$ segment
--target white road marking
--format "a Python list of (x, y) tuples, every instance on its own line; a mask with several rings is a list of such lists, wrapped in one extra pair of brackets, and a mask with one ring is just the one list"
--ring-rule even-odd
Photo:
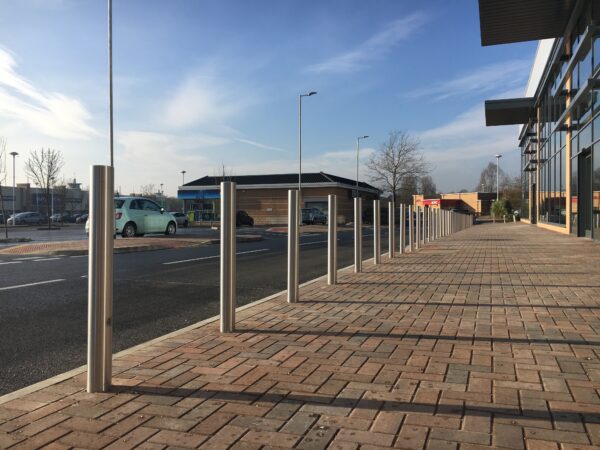
[(31, 257), (25, 257), (15, 258), (15, 260), (22, 261), (29, 260), (33, 260), (43, 258), (43, 256), (33, 256)]
[(15, 289), (40, 285), (55, 283), (63, 281), (65, 281), (65, 279), (54, 279), (56, 280), (52, 280), (37, 282), (20, 285), (10, 286), (6, 287), (2, 287), (1, 286), (0, 291), (3, 291)]
[(50, 261), (54, 260), (58, 260), (62, 258), (56, 257), (52, 258), (37, 259), (32, 262)]
[(23, 261), (11, 261), (7, 262), (0, 262), (0, 265), (17, 264), (19, 264)]
[[(182, 263), (189, 262), (205, 260), (218, 258), (221, 256), (219, 255), (212, 255), (214, 256), (210, 256), (188, 259), (184, 260), (174, 261), (162, 263), (164, 265), (169, 265)], [(240, 255), (260, 252), (269, 251), (269, 249), (256, 249), (258, 250), (253, 250), (241, 252), (237, 252), (236, 255)]]
[(69, 257), (71, 258), (77, 258), (88, 257), (88, 255), (86, 254), (84, 255), (73, 255)]
[[(298, 244), (301, 246), (306, 245), (318, 244), (322, 243), (326, 243), (329, 241), (327, 240), (320, 240), (322, 241), (318, 241), (302, 243)], [(340, 239), (338, 238), (337, 240), (339, 241)]]

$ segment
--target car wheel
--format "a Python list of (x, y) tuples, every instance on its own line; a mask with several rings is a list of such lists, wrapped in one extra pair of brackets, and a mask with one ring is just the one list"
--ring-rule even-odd
[(135, 237), (137, 229), (136, 228), (135, 224), (132, 222), (128, 222), (124, 227), (122, 231), (122, 237), (125, 238), (130, 238)]
[(170, 221), (166, 228), (165, 233), (165, 235), (174, 235), (176, 232), (176, 227), (175, 223), (171, 222)]

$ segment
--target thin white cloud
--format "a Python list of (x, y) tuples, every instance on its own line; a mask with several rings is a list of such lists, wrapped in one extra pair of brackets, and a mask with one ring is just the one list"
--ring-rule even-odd
[(508, 165), (504, 168), (508, 173), (518, 174), (518, 126), (485, 127), (484, 105), (479, 105), (464, 112), (446, 124), (416, 134), (421, 143), (421, 148), (429, 161), (433, 164), (433, 176), (439, 188), (446, 191), (463, 188), (472, 189), (477, 184), (480, 172), (484, 167), (487, 160), (492, 160), (495, 154), (502, 154), (509, 158), (503, 158)]
[(254, 141), (246, 139), (238, 138), (234, 138), (235, 141), (253, 146), (261, 149), (268, 150), (285, 153), (289, 153), (288, 150), (283, 149), (278, 147), (271, 146)]
[(69, 140), (86, 139), (100, 135), (89, 123), (91, 116), (85, 107), (79, 100), (57, 92), (46, 92), (36, 87), (24, 77), (17, 72), (17, 64), (13, 55), (7, 50), (0, 48), (0, 115), (9, 120), (22, 122), (32, 129), (50, 137)]
[(519, 86), (523, 86), (526, 82), (531, 62), (524, 60), (511, 60), (484, 66), (463, 74), (458, 77), (434, 84), (430, 86), (411, 90), (404, 97), (413, 99), (426, 97), (435, 100), (442, 100), (461, 95), (466, 95), (475, 93), (480, 94), (495, 91), (499, 89), (511, 89)]
[(167, 102), (165, 109), (165, 125), (174, 128), (187, 128), (195, 126), (218, 124), (242, 112), (256, 101), (253, 96), (239, 88), (221, 85), (217, 80), (216, 76), (193, 75), (184, 80)]
[(341, 73), (357, 71), (366, 67), (372, 62), (382, 58), (395, 46), (401, 41), (407, 38), (424, 24), (428, 19), (427, 15), (421, 12), (417, 12), (408, 16), (393, 21), (389, 23), (380, 31), (354, 49), (332, 57), (322, 62), (309, 66), (306, 71), (316, 73)]

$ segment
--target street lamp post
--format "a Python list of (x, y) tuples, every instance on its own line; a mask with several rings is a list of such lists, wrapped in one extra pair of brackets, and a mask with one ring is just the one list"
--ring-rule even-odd
[(53, 177), (51, 177), (51, 216), (55, 215), (54, 214), (54, 184), (55, 178)]
[(40, 213), (39, 212), (39, 183), (36, 182), (35, 184), (36, 186), (36, 212)]
[(496, 156), (497, 164), (497, 178), (496, 182), (497, 198), (496, 200), (498, 201), (499, 199), (499, 161), (502, 156), (501, 154), (498, 154), (494, 156)]
[(299, 150), (299, 167), (298, 182), (299, 198), (298, 203), (300, 209), (302, 206), (302, 185), (301, 181), (302, 167), (302, 98), (318, 94), (316, 91), (311, 91), (306, 94), (299, 94), (299, 136), (298, 140)]
[(360, 144), (360, 140), (363, 139), (370, 138), (368, 137), (370, 136), (367, 135), (363, 136), (357, 137), (357, 143), (356, 164), (356, 195), (358, 198), (359, 194), (359, 156)]
[(12, 225), (15, 226), (16, 224), (16, 217), (15, 219), (16, 211), (15, 207), (16, 205), (16, 188), (15, 163), (15, 159), (17, 155), (18, 157), (18, 152), (13, 151), (9, 154), (13, 157), (13, 200), (13, 220)]
[[(184, 170), (181, 171), (182, 177), (182, 187), (185, 183), (185, 177), (186, 171)], [(182, 213), (186, 214), (185, 213), (185, 199), (184, 197), (182, 204)]]

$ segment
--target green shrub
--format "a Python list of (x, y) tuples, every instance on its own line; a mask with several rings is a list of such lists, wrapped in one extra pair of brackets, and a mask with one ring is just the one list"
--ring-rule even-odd
[(505, 202), (502, 200), (497, 200), (492, 203), (491, 209), (491, 213), (494, 219), (503, 217), (504, 216), (508, 214)]

